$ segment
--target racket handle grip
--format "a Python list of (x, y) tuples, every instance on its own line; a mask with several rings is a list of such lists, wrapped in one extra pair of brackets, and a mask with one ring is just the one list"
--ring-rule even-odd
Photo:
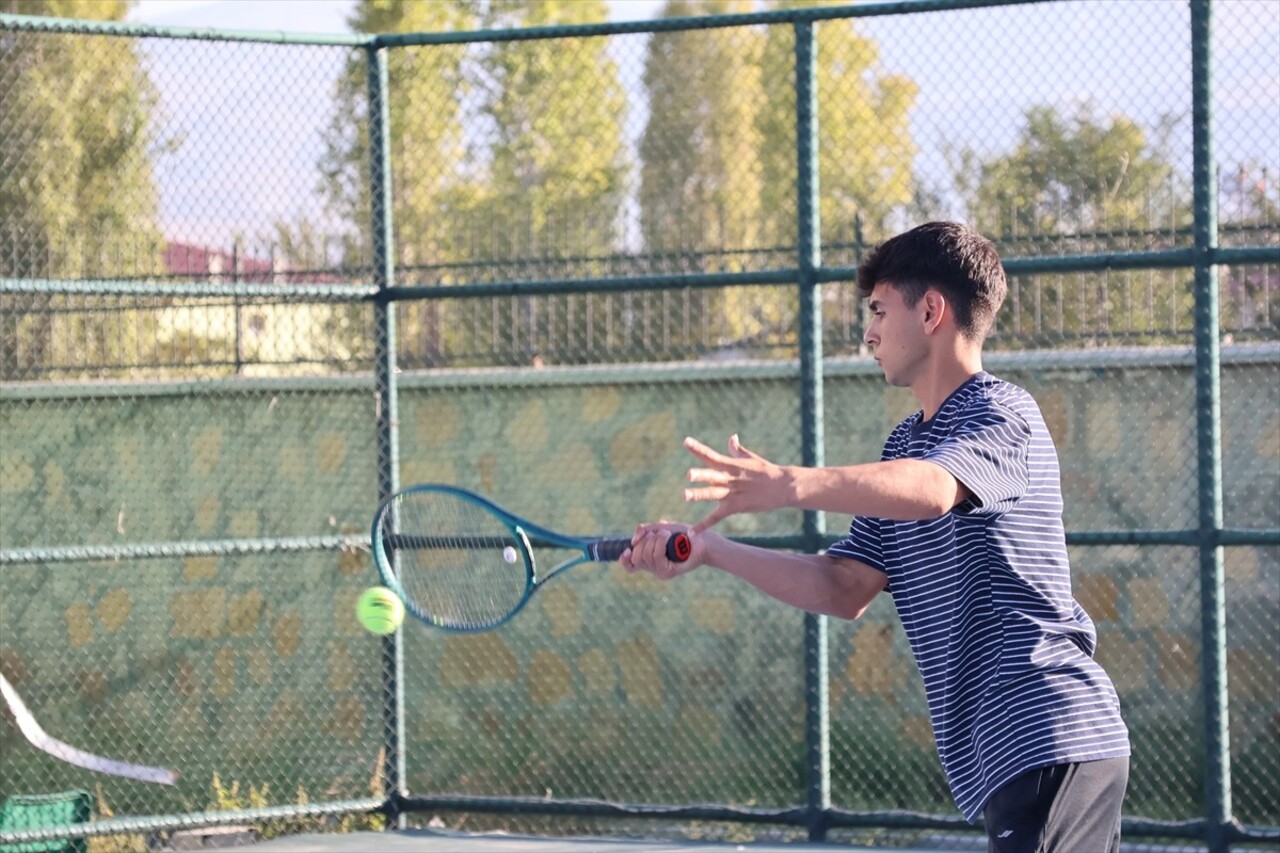
[[(616, 539), (597, 540), (591, 547), (593, 559), (604, 561), (614, 561), (626, 550), (632, 546), (629, 538), (618, 538)], [(680, 532), (675, 534), (668, 540), (665, 553), (668, 560), (677, 563), (683, 562), (688, 559), (692, 551), (692, 543), (690, 538), (687, 534)]]

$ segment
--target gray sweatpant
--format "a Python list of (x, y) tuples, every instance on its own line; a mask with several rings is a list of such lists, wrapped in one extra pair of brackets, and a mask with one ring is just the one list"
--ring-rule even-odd
[(987, 832), (989, 853), (1119, 853), (1121, 810), (1128, 779), (1129, 758), (1119, 758), (1050, 766), (1028, 772), (997, 790), (984, 807), (984, 821)]

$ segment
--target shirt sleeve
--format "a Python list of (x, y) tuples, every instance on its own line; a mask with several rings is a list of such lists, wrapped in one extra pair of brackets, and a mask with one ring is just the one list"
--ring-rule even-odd
[(828, 548), (827, 555), (854, 559), (882, 572), (886, 572), (882, 546), (881, 527), (882, 521), (877, 518), (857, 516), (852, 519), (848, 535)]
[(953, 432), (924, 454), (922, 458), (943, 467), (968, 489), (973, 497), (957, 507), (956, 512), (997, 514), (1007, 511), (1029, 489), (1028, 459), (1031, 431), (1025, 419), (1016, 412), (999, 404), (989, 403), (957, 424)]

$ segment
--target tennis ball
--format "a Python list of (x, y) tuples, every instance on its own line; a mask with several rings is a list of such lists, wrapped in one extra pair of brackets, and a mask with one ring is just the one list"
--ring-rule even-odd
[(388, 588), (377, 586), (366, 589), (359, 597), (356, 604), (357, 618), (365, 629), (377, 635), (387, 635), (393, 633), (402, 623), (404, 616), (404, 605), (398, 596)]

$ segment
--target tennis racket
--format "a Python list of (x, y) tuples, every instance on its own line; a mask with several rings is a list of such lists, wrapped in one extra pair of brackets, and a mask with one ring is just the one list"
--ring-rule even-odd
[[(372, 548), (383, 582), (403, 600), (407, 612), (428, 625), (454, 632), (478, 632), (497, 628), (512, 619), (528, 602), (536, 590), (556, 575), (582, 563), (615, 561), (630, 545), (630, 537), (583, 538), (564, 535), (533, 523), (464, 488), (440, 484), (422, 484), (403, 489), (385, 500), (375, 515), (372, 528)], [(533, 546), (578, 552), (543, 573), (538, 570)], [(684, 562), (693, 550), (688, 535), (679, 532), (667, 543), (667, 557), (674, 562)]]

